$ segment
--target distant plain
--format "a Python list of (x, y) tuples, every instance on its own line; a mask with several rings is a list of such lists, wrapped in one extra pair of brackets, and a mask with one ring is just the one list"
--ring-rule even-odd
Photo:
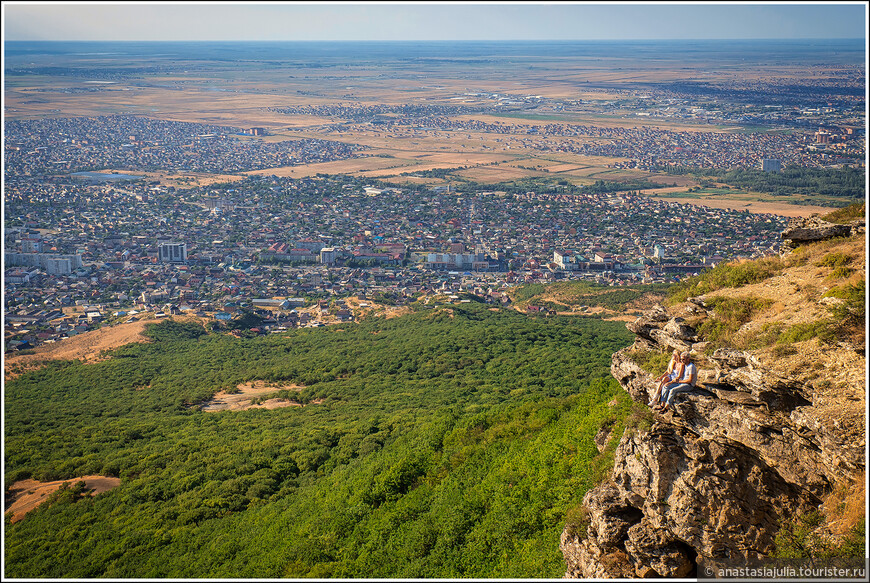
[[(612, 169), (623, 159), (585, 156), (568, 152), (544, 152), (529, 145), (529, 135), (468, 130), (448, 131), (385, 127), (341, 116), (348, 108), (410, 105), (472, 108), (479, 113), (458, 112), (449, 119), (542, 127), (549, 123), (594, 125), (599, 127), (652, 128), (684, 132), (739, 132), (745, 129), (677, 119), (638, 118), (620, 102), (675, 83), (727, 84), (731, 82), (824, 78), (859, 59), (851, 44), (833, 48), (821, 65), (816, 54), (797, 44), (782, 43), (760, 46), (737, 42), (723, 45), (687, 43), (605, 43), (433, 44), (424, 48), (406, 43), (240, 43), (116, 43), (114, 52), (84, 43), (6, 44), (5, 119), (126, 114), (239, 128), (263, 127), (271, 134), (261, 139), (276, 141), (315, 138), (358, 144), (369, 148), (352, 159), (262, 170), (251, 172), (300, 178), (320, 173), (348, 173), (399, 184), (443, 184), (456, 179), (493, 183), (531, 178), (554, 178), (580, 187), (601, 180), (645, 179), (678, 186), (676, 193), (698, 185), (694, 181), (645, 171)], [(700, 203), (795, 214), (818, 212), (823, 207), (793, 206), (761, 196), (731, 196), (701, 197)], [(530, 108), (495, 107), (494, 95), (564, 100), (583, 105), (566, 113), (546, 104)], [(279, 112), (281, 108), (319, 108), (320, 114)], [(415, 173), (449, 169), (453, 175), (420, 177)], [(200, 177), (187, 185), (204, 184), (216, 181)], [(178, 185), (178, 178), (167, 174), (160, 179)], [(547, 136), (555, 145), (570, 138)], [(329, 106), (343, 106), (333, 114), (326, 113)], [(680, 202), (692, 202), (695, 197), (679, 197)]]

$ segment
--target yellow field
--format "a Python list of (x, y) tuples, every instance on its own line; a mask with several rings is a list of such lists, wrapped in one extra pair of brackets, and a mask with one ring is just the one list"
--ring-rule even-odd
[(485, 183), (502, 182), (515, 180), (531, 176), (543, 176), (543, 173), (537, 173), (505, 165), (498, 166), (482, 166), (455, 172), (455, 174), (464, 178)]
[(565, 173), (569, 172), (573, 175), (578, 175), (577, 173), (581, 172), (590, 168), (587, 166), (582, 166), (575, 164), (552, 164), (550, 165), (542, 165), (548, 172), (553, 173)]
[(288, 176), (299, 178), (315, 175), (319, 173), (330, 174), (351, 174), (386, 168), (401, 168), (410, 164), (407, 162), (391, 158), (372, 157), (367, 157), (287, 167), (272, 168), (247, 172), (244, 174), (253, 175), (265, 175)]
[[(497, 69), (459, 62), (433, 68), (426, 63), (387, 70), (375, 63), (345, 63), (319, 69), (289, 62), (261, 68), (222, 62), (205, 67), (201, 62), (190, 62), (190, 69), (101, 84), (100, 90), (77, 94), (87, 80), (63, 76), (24, 75), (5, 78), (5, 119), (130, 114), (169, 120), (223, 125), (236, 128), (265, 127), (271, 136), (238, 138), (271, 142), (315, 138), (366, 146), (365, 155), (346, 160), (253, 171), (246, 174), (303, 177), (319, 174), (352, 174), (403, 184), (443, 184), (447, 179), (398, 175), (437, 169), (452, 169), (457, 177), (489, 183), (529, 178), (553, 178), (581, 186), (599, 180), (645, 179), (666, 184), (678, 184), (677, 193), (698, 184), (688, 176), (654, 176), (646, 172), (611, 168), (622, 159), (583, 156), (540, 149), (564, 141), (603, 140), (598, 138), (486, 133), (473, 130), (422, 130), (411, 127), (390, 127), (368, 123), (365, 114), (358, 119), (316, 115), (286, 115), (269, 109), (302, 106), (378, 107), (404, 104), (493, 106), (498, 96), (540, 95), (546, 98), (588, 101), (588, 111), (567, 113), (550, 111), (546, 105), (531, 112), (508, 112), (504, 115), (465, 114), (450, 117), (508, 126), (587, 125), (634, 128), (643, 126), (682, 131), (721, 131), (712, 126), (681, 120), (660, 120), (615, 113), (594, 113), (604, 103), (625, 99), (641, 83), (664, 83), (686, 79), (686, 69), (675, 61), (649, 62), (612, 61), (559, 56), (538, 58), (532, 68), (518, 60)], [(808, 214), (824, 207), (792, 206), (761, 198), (722, 197), (697, 199), (708, 205), (733, 205), (729, 208), (775, 209), (783, 214)], [(240, 176), (193, 174), (147, 173), (150, 178), (181, 188), (237, 180)], [(807, 67), (772, 62), (759, 69), (739, 71), (744, 79), (787, 78), (804, 79)], [(729, 81), (737, 70), (693, 61), (692, 70), (703, 71), (711, 83)], [(834, 74), (839, 70), (822, 68), (813, 74)], [(607, 83), (613, 90), (594, 88), (595, 83)], [(106, 57), (105, 66), (117, 66), (117, 60)], [(151, 65), (134, 59), (124, 65)], [(99, 57), (92, 58), (92, 66), (99, 68)]]
[(659, 200), (705, 206), (713, 208), (739, 210), (745, 210), (757, 214), (774, 214), (789, 217), (808, 217), (814, 214), (825, 215), (837, 209), (836, 208), (804, 205), (794, 205), (785, 203), (758, 201), (747, 202), (739, 200), (715, 199), (698, 199), (655, 197)]

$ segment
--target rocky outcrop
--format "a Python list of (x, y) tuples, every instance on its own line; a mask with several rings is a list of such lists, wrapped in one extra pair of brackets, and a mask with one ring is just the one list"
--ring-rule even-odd
[(825, 240), (836, 237), (846, 237), (853, 234), (853, 230), (857, 233), (858, 226), (831, 223), (817, 217), (797, 217), (792, 219), (781, 234), (782, 239), (790, 246), (795, 247), (801, 244)]
[(611, 373), (636, 402), (646, 404), (656, 387), (652, 377), (634, 358), (645, 351), (671, 352), (674, 348), (690, 351), (699, 370), (699, 387), (680, 396), (671, 412), (653, 415), (649, 427), (628, 428), (616, 449), (614, 469), (610, 479), (587, 493), (583, 502), (589, 519), (584, 532), (567, 527), (560, 542), (568, 567), (565, 577), (695, 577), (699, 560), (751, 560), (769, 554), (783, 519), (817, 506), (835, 483), (864, 469), (864, 443), (847, 437), (814, 408), (814, 388), (774, 372), (750, 352), (723, 348), (705, 356), (705, 344), (688, 321), (704, 316), (706, 304), (696, 297), (674, 314), (659, 305), (627, 326), (636, 336), (635, 344), (614, 354)]

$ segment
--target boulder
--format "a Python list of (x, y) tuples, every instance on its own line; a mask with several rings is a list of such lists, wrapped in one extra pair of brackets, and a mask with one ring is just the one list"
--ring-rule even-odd
[(853, 226), (831, 223), (823, 220), (817, 217), (795, 217), (790, 220), (786, 228), (781, 234), (781, 238), (787, 242), (792, 247), (805, 243), (820, 241), (838, 237), (845, 237), (851, 235)]

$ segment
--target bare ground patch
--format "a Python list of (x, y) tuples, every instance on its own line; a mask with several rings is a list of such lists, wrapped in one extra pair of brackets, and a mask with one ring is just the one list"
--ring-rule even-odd
[(31, 479), (17, 481), (9, 488), (8, 494), (12, 502), (5, 511), (5, 515), (11, 515), (11, 522), (15, 523), (23, 519), (26, 514), (47, 500), (51, 494), (60, 489), (64, 483), (72, 485), (80, 481), (85, 481), (86, 489), (91, 490), (90, 495), (93, 496), (112, 489), (120, 485), (120, 478), (94, 475), (90, 475), (77, 478), (47, 482), (41, 482)]
[(551, 173), (556, 173), (577, 172), (582, 171), (588, 167), (574, 164), (563, 163), (561, 164), (554, 164), (546, 167), (547, 171)]
[(369, 157), (368, 156), (335, 161), (309, 164), (296, 166), (271, 168), (247, 172), (244, 174), (253, 175), (273, 175), (285, 177), (289, 176), (297, 178), (312, 176), (319, 173), (332, 174), (338, 174), (355, 173), (394, 168), (402, 168), (411, 165), (409, 161), (396, 158)]
[(541, 177), (543, 173), (522, 169), (511, 166), (500, 166), (483, 166), (462, 170), (455, 173), (458, 175), (473, 180), (485, 182), (500, 182), (518, 179), (532, 175)]
[(744, 210), (756, 214), (774, 214), (789, 217), (808, 217), (814, 214), (824, 215), (836, 210), (835, 208), (812, 205), (798, 205), (781, 202), (772, 202), (745, 198), (707, 197), (700, 195), (696, 198), (660, 196), (669, 193), (685, 193), (685, 187), (669, 188), (641, 191), (641, 194), (654, 195), (655, 200), (705, 206), (719, 209)]
[(345, 299), (346, 305), (350, 308), (357, 319), (370, 315), (377, 316), (382, 316), (388, 319), (397, 317), (411, 313), (411, 308), (407, 306), (394, 306), (379, 304), (371, 300), (362, 301), (357, 298), (350, 297)]
[[(254, 382), (240, 384), (237, 388), (239, 392), (230, 394), (224, 391), (216, 393), (212, 399), (201, 406), (201, 410), (205, 412), (234, 411), (239, 411), (251, 409), (272, 409), (286, 407), (303, 407), (302, 403), (292, 400), (280, 398), (274, 398), (261, 402), (255, 403), (259, 397), (285, 390), (300, 392), (304, 387), (296, 384), (284, 385), (270, 385), (263, 381), (252, 381)], [(319, 404), (323, 400), (315, 400), (312, 404)]]
[(112, 349), (131, 343), (141, 343), (150, 341), (143, 333), (146, 325), (161, 321), (154, 319), (128, 323), (120, 324), (83, 333), (52, 344), (47, 344), (36, 347), (30, 354), (5, 356), (6, 379), (14, 378), (15, 374), (9, 372), (10, 367), (17, 366), (27, 370), (35, 369), (44, 365), (47, 361), (56, 360), (81, 360), (85, 362), (96, 362), (103, 358), (103, 352)]

